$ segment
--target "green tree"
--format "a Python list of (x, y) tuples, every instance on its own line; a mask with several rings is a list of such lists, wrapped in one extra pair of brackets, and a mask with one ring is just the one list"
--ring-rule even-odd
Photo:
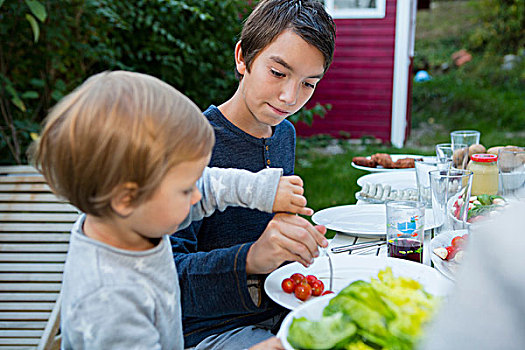
[(34, 16), (31, 7), (37, 1), (0, 0), (0, 104), (2, 116), (0, 127), (0, 163), (26, 163), (25, 150), (31, 141), (31, 133), (38, 132), (40, 123), (48, 111), (58, 100), (92, 74), (106, 70), (123, 69), (151, 74), (173, 85), (191, 98), (202, 108), (213, 102), (222, 101), (232, 94), (237, 84), (234, 77), (233, 48), (241, 27), (243, 18), (250, 10), (249, 3), (239, 0), (155, 0), (130, 2), (122, 0), (40, 0), (47, 17), (36, 17), (41, 22), (36, 32), (33, 24), (28, 25), (27, 14)]
[(505, 54), (506, 53), (517, 53), (519, 49), (523, 48), (525, 44), (525, 0), (471, 0), (471, 4), (477, 9), (482, 25), (473, 32), (470, 37), (470, 42), (473, 48), (482, 49), (486, 49), (493, 52)]

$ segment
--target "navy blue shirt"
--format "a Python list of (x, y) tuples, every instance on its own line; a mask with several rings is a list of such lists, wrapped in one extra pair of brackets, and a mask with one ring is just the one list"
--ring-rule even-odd
[[(201, 221), (195, 222), (189, 227), (171, 236), (172, 248), (180, 282), (185, 347), (194, 346), (209, 335), (221, 333), (238, 327), (251, 325), (269, 318), (283, 311), (262, 292), (263, 296), (260, 305), (254, 304), (248, 291), (246, 271), (246, 258), (249, 247), (260, 237), (273, 215), (245, 208), (229, 208), (222, 212), (217, 212)], [(216, 106), (210, 106), (204, 113), (215, 129), (216, 143), (212, 153), (210, 167), (239, 168), (257, 172), (267, 167), (283, 168), (285, 176), (293, 174), (295, 153), (295, 129), (289, 121), (285, 120), (273, 128), (273, 135), (269, 138), (256, 138), (244, 132), (225, 118)]]

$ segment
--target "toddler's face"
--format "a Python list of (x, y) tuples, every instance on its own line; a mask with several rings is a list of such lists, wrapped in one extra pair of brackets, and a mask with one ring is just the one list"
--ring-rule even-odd
[(174, 233), (177, 229), (178, 225), (186, 218), (192, 205), (198, 202), (201, 198), (201, 194), (195, 185), (197, 180), (201, 177), (203, 171), (209, 162), (211, 156), (207, 156), (196, 160), (183, 162), (175, 166), (168, 172), (151, 198), (147, 201), (139, 205), (133, 212), (130, 217), (132, 228), (137, 234), (150, 238), (155, 238), (167, 234)]

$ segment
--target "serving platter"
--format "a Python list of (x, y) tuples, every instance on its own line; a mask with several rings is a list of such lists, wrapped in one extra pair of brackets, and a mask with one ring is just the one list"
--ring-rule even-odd
[[(372, 172), (414, 172), (415, 168), (405, 168), (397, 169), (383, 168), (382, 166), (378, 166), (374, 168), (358, 165), (353, 162), (352, 161), (351, 166), (357, 169)], [(428, 160), (434, 157), (429, 157), (421, 155), (405, 154), (391, 154), (392, 161), (396, 161), (400, 159), (407, 158), (412, 158), (417, 159), (421, 158), (424, 160)], [(369, 155), (366, 159), (372, 159)]]
[(400, 190), (412, 188), (413, 189), (417, 189), (417, 183), (416, 176), (415, 172), (399, 172), (395, 173), (389, 172), (379, 172), (365, 175), (358, 178), (357, 183), (361, 188), (367, 183), (371, 184), (375, 184), (390, 185), (393, 190)]

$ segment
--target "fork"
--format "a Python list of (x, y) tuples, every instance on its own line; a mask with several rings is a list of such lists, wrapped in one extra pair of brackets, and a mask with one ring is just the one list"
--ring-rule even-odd
[(331, 257), (328, 251), (328, 247), (324, 248), (321, 247), (321, 249), (328, 258), (330, 274), (329, 289), (331, 291), (333, 291), (332, 286), (333, 288), (333, 267)]

